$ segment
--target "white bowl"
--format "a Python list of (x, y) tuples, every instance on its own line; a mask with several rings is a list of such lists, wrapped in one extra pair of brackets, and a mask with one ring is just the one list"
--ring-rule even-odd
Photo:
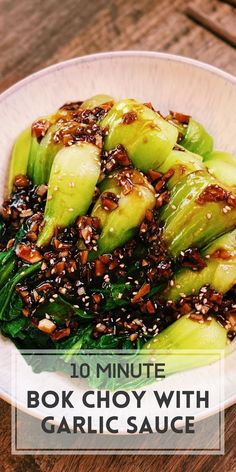
[[(193, 115), (198, 120), (202, 122), (214, 137), (216, 148), (230, 151), (236, 154), (236, 142), (235, 138), (236, 124), (236, 78), (212, 66), (190, 59), (163, 53), (128, 51), (97, 54), (73, 59), (44, 69), (21, 81), (9, 89), (0, 96), (0, 139), (1, 145), (0, 178), (1, 200), (3, 192), (4, 181), (12, 145), (19, 132), (30, 124), (36, 117), (48, 114), (66, 102), (76, 100), (81, 100), (98, 93), (110, 94), (117, 98), (131, 97), (143, 101), (150, 101), (157, 108), (164, 113), (170, 109)], [(10, 350), (15, 349), (12, 342), (0, 336), (1, 357), (0, 362), (0, 394), (6, 401), (11, 401), (10, 374)], [(236, 351), (227, 358), (225, 373), (225, 396), (224, 407), (228, 406), (236, 401), (236, 378), (235, 371)], [(214, 366), (202, 367), (203, 375), (211, 376)], [(212, 413), (216, 410), (212, 408), (208, 413)], [(21, 402), (19, 398), (19, 407)]]

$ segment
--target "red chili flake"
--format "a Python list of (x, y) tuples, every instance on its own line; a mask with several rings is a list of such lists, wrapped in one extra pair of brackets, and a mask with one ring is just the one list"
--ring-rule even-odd
[(131, 342), (134, 342), (138, 337), (138, 333), (134, 333), (129, 336), (131, 337), (129, 337)]
[(15, 238), (13, 238), (9, 240), (6, 246), (6, 249), (11, 249), (15, 241)]
[(39, 141), (44, 137), (48, 130), (51, 125), (51, 123), (47, 120), (38, 120), (32, 124), (32, 135), (36, 137)]
[(32, 247), (26, 244), (25, 244), (21, 243), (23, 244), (18, 244), (16, 248), (16, 255), (21, 259), (27, 262), (32, 264), (33, 263), (40, 262), (38, 261), (42, 260), (42, 256), (39, 251)]
[(111, 256), (109, 255), (101, 255), (103, 256), (99, 256), (101, 257), (99, 258), (102, 263), (106, 265), (110, 262)]
[(123, 123), (128, 125), (132, 123), (137, 119), (137, 115), (136, 112), (132, 111), (125, 113), (122, 118), (123, 122)]
[(118, 268), (119, 262), (119, 261), (115, 260), (111, 262), (108, 267), (109, 270), (114, 270), (117, 266)]
[(22, 313), (25, 317), (29, 317), (30, 316), (30, 312), (29, 308), (24, 308), (22, 309)]
[(119, 199), (114, 193), (110, 192), (103, 192), (102, 196), (101, 194), (102, 208), (107, 211), (111, 211), (115, 210), (118, 206), (118, 203)]
[(229, 194), (227, 200), (228, 205), (232, 206), (230, 207), (236, 208), (236, 197), (230, 193)]
[(222, 293), (214, 292), (213, 289), (209, 295), (209, 299), (210, 301), (218, 304), (219, 305), (221, 305), (223, 298), (223, 297)]
[(99, 218), (95, 217), (87, 216), (81, 216), (77, 218), (76, 223), (79, 229), (80, 230), (84, 229), (87, 226), (89, 226), (94, 229), (98, 229), (100, 225), (100, 221)]
[(179, 122), (180, 123), (184, 124), (188, 124), (191, 117), (190, 115), (185, 114), (177, 112), (170, 111), (170, 113), (173, 119)]
[(192, 309), (190, 304), (186, 303), (185, 303), (181, 306), (180, 311), (182, 315), (189, 313), (191, 310)]
[(154, 216), (152, 210), (148, 209), (145, 214), (145, 218), (150, 222), (154, 220)]
[(191, 319), (195, 321), (203, 321), (204, 319), (202, 314), (192, 313), (190, 316)]
[(143, 259), (142, 262), (142, 267), (145, 267), (149, 265), (149, 262), (145, 259)]
[(104, 275), (105, 271), (105, 267), (103, 263), (102, 264), (101, 260), (97, 259), (95, 263), (95, 273), (97, 277), (102, 276)]
[(40, 224), (42, 220), (42, 214), (35, 214), (27, 221), (30, 222), (30, 232), (37, 232)]
[(124, 147), (122, 145), (118, 145), (111, 151), (110, 155), (116, 162), (118, 164), (122, 166), (127, 166), (131, 165), (131, 161), (129, 159), (128, 154)]
[(196, 248), (189, 248), (186, 250), (180, 255), (179, 260), (182, 266), (186, 267), (190, 267), (193, 270), (200, 270), (206, 267), (206, 262), (204, 258), (201, 255), (198, 249)]
[(102, 297), (99, 293), (96, 293), (92, 294), (93, 299), (96, 304), (100, 304), (102, 299)]
[(9, 220), (11, 217), (11, 210), (9, 206), (1, 206), (0, 209), (0, 213), (3, 219), (5, 220)]
[[(206, 202), (212, 202), (223, 201), (228, 205), (231, 207), (236, 208), (236, 197), (230, 192), (216, 184), (217, 185), (211, 184), (213, 185), (208, 185), (203, 191), (198, 198), (197, 203), (202, 204)], [(226, 213), (228, 209), (226, 207)]]
[(215, 251), (215, 252), (211, 254), (211, 258), (218, 258), (226, 260), (230, 259), (232, 257), (232, 253), (231, 252), (226, 250), (226, 249), (221, 248)]
[[(174, 175), (175, 171), (174, 169), (168, 169), (170, 170), (166, 172), (163, 177), (164, 180), (167, 181)], [(184, 166), (183, 169), (185, 170)]]
[(37, 233), (30, 231), (32, 232), (28, 232), (26, 236), (28, 240), (32, 242), (36, 242), (38, 238), (36, 234)]
[(51, 339), (54, 341), (58, 341), (58, 340), (69, 336), (71, 331), (70, 332), (70, 328), (63, 328), (65, 329), (61, 329), (56, 331), (51, 335)]
[(27, 297), (29, 294), (29, 293), (25, 286), (16, 286), (16, 290), (22, 297), (23, 298)]
[(91, 226), (84, 226), (86, 227), (81, 230), (81, 235), (85, 242), (85, 243), (89, 244), (91, 242), (92, 236), (92, 230)]
[(164, 179), (160, 179), (155, 186), (155, 190), (157, 193), (164, 187), (165, 183)]
[(58, 275), (63, 273), (65, 269), (65, 262), (61, 261), (56, 264), (55, 265), (53, 268), (56, 274), (58, 274)]
[(139, 231), (141, 234), (144, 233), (146, 233), (148, 229), (148, 227), (147, 223), (143, 222), (142, 222), (140, 226)]
[(150, 292), (150, 284), (146, 283), (144, 283), (135, 296), (131, 299), (131, 303), (135, 304), (136, 303), (142, 298)]
[(132, 178), (132, 172), (130, 172), (126, 170), (127, 171), (122, 171), (117, 175), (117, 179), (119, 184), (122, 188), (124, 195), (126, 195), (131, 192), (133, 187)]
[(227, 199), (228, 193), (225, 189), (216, 184), (211, 184), (206, 187), (201, 193), (196, 201), (200, 204), (204, 204), (206, 202), (212, 202), (223, 201)]
[(24, 188), (28, 188), (30, 182), (27, 176), (25, 175), (20, 174), (16, 176), (14, 180), (14, 186), (20, 189)]
[(163, 175), (163, 174), (155, 170), (150, 169), (148, 173), (148, 175), (150, 179), (152, 182), (160, 179)]
[(146, 304), (146, 310), (149, 312), (147, 313), (154, 314), (155, 312), (155, 308), (151, 300), (148, 300)]
[(165, 203), (169, 203), (170, 199), (170, 197), (168, 191), (166, 191), (162, 193), (156, 198), (156, 207), (159, 208), (165, 204)]
[(85, 250), (84, 251), (80, 251), (79, 256), (80, 256), (81, 264), (84, 265), (86, 264), (88, 257), (88, 255), (89, 251)]

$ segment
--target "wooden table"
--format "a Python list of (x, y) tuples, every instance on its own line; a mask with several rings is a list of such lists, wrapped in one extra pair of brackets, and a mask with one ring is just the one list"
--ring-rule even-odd
[[(231, 73), (236, 74), (236, 51), (231, 47), (186, 17), (185, 12), (186, 0), (95, 0), (0, 0), (0, 29), (1, 33), (0, 50), (0, 91), (5, 89), (23, 77), (43, 67), (72, 57), (101, 51), (112, 50), (137, 49), (163, 51), (189, 56), (208, 62)], [(186, 471), (205, 472), (236, 471), (235, 433), (236, 425), (236, 405), (226, 411), (226, 456), (177, 456), (163, 457), (107, 456), (103, 457), (85, 456), (10, 456), (10, 406), (1, 400), (1, 420), (0, 443), (1, 447), (0, 472), (101, 472), (105, 471), (114, 472), (120, 470), (124, 472), (151, 471), (171, 472)], [(202, 0), (191, 2), (233, 32), (236, 24), (236, 9), (218, 0)]]

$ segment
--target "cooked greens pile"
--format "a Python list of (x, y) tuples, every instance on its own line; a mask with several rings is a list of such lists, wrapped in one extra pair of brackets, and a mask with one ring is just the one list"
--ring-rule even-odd
[(174, 112), (164, 117), (149, 104), (143, 104), (131, 99), (123, 99), (115, 102), (111, 96), (99, 95), (82, 102), (68, 103), (51, 115), (38, 119), (17, 138), (12, 153), (8, 181), (8, 194), (2, 206), (0, 225), (0, 327), (2, 334), (12, 339), (18, 347), (31, 348), (43, 347), (78, 350), (82, 348), (165, 349), (224, 349), (228, 341), (234, 337), (236, 320), (236, 160), (231, 154), (213, 150), (213, 140), (202, 125), (189, 116)]

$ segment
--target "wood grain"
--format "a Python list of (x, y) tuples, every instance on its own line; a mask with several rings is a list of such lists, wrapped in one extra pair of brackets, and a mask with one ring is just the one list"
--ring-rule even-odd
[[(0, 87), (1, 91), (27, 75), (48, 65), (80, 55), (109, 50), (136, 49), (163, 51), (189, 56), (212, 64), (234, 74), (236, 73), (236, 51), (211, 33), (193, 22), (185, 14), (187, 4), (186, 0), (95, 0), (0, 0)], [(0, 463), (0, 472), (114, 472), (160, 471), (165, 472), (219, 472), (236, 472), (235, 434), (236, 424), (236, 405), (226, 411), (226, 456), (148, 456), (106, 456), (102, 457), (88, 456), (10, 456), (10, 406), (1, 400), (0, 405), (1, 426), (0, 439), (1, 452)], [(233, 33), (236, 28), (236, 9), (226, 3), (215, 0), (195, 0), (192, 4)]]

